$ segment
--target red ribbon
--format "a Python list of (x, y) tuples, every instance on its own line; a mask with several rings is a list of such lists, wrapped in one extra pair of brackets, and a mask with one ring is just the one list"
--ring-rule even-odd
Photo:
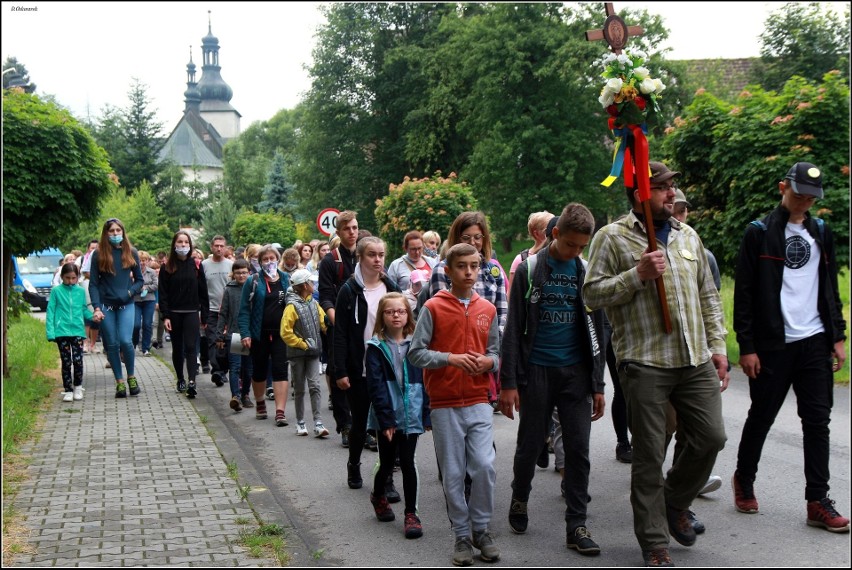
[(643, 202), (651, 198), (649, 167), (649, 152), (648, 143), (640, 125), (630, 125), (633, 132), (634, 140), (634, 164), (638, 185), (640, 202)]

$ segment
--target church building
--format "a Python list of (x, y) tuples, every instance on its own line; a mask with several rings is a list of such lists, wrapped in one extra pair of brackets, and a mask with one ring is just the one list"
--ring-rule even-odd
[(240, 134), (240, 114), (230, 103), (234, 90), (221, 78), (219, 60), (219, 40), (212, 33), (212, 25), (208, 22), (208, 35), (202, 38), (202, 73), (200, 81), (196, 82), (196, 69), (190, 47), (190, 60), (187, 66), (187, 88), (184, 93), (185, 105), (183, 116), (169, 136), (159, 155), (159, 162), (169, 161), (182, 168), (186, 181), (195, 181), (204, 183), (221, 180), (223, 173), (222, 151), (225, 144)]

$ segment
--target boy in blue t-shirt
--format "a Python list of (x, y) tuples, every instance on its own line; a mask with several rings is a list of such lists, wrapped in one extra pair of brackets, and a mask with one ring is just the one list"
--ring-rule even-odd
[(605, 406), (603, 376), (604, 356), (598, 341), (603, 321), (601, 311), (587, 315), (581, 295), (585, 271), (580, 255), (589, 242), (594, 228), (594, 218), (586, 206), (572, 202), (565, 207), (554, 228), (550, 243), (517, 267), (511, 287), (509, 313), (502, 341), (501, 392), (500, 402), (502, 414), (512, 419), (522, 403), (514, 463), (513, 491), (509, 517), (510, 528), (517, 534), (525, 534), (528, 523), (527, 505), (538, 456), (545, 445), (552, 409), (556, 406), (562, 427), (565, 456), (564, 487), (567, 507), (565, 516), (567, 547), (586, 555), (598, 555), (601, 549), (592, 539), (586, 525), (590, 465), (589, 446), (591, 423), (603, 416)]

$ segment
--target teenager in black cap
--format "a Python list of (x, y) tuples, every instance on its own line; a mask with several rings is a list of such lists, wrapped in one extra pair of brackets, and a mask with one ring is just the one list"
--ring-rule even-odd
[(846, 325), (839, 296), (833, 235), (829, 227), (808, 212), (817, 199), (823, 198), (821, 169), (810, 163), (800, 162), (793, 165), (779, 185), (781, 204), (762, 220), (752, 222), (746, 229), (738, 257), (734, 303), (734, 324), (740, 349), (740, 365), (749, 378), (751, 405), (740, 442), (736, 469), (732, 481), (736, 510), (746, 513), (757, 513), (759, 506), (753, 489), (758, 464), (766, 438), (791, 386), (796, 394), (798, 413), (802, 420), (807, 524), (835, 532), (849, 532), (849, 519), (840, 515), (829, 497), (829, 426), (833, 397), (833, 373), (841, 369), (845, 360), (844, 342)]

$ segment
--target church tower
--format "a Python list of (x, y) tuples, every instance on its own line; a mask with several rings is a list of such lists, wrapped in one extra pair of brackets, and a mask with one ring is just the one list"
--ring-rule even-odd
[(219, 41), (212, 33), (212, 24), (209, 18), (208, 23), (208, 34), (202, 40), (202, 49), (203, 61), (201, 78), (197, 85), (201, 99), (199, 107), (201, 117), (212, 125), (226, 141), (236, 137), (240, 134), (240, 120), (241, 116), (230, 103), (234, 91), (223, 79), (220, 74), (221, 68), (219, 64)]

